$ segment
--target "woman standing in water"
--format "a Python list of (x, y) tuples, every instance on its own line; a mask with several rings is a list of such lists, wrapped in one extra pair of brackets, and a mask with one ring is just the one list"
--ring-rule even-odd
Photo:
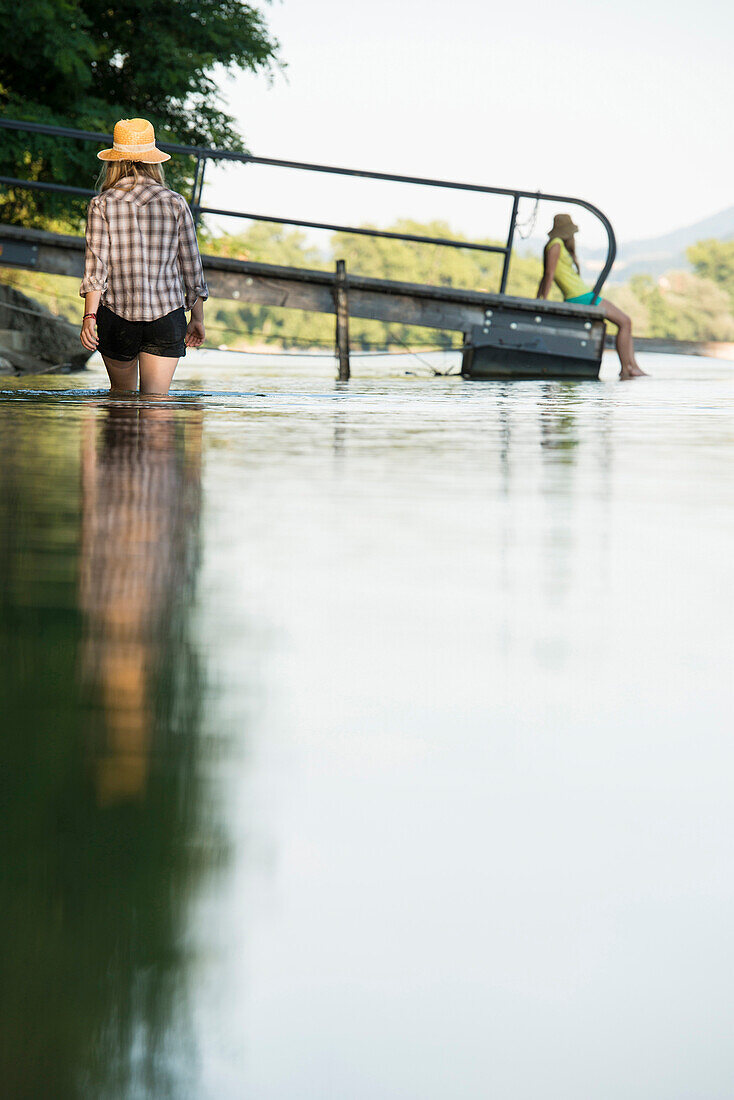
[[(85, 268), (79, 292), (86, 302), (80, 341), (90, 351), (99, 350), (106, 366), (112, 392), (137, 391), (139, 378), (141, 394), (167, 395), (180, 357), (186, 355), (186, 347), (200, 347), (204, 340), (203, 302), (209, 297), (191, 213), (185, 198), (165, 185), (162, 163), (171, 156), (156, 148), (153, 124), (143, 118), (122, 119), (114, 125), (113, 147), (97, 152), (97, 157), (107, 163), (97, 183), (99, 193), (91, 199), (87, 214)], [(192, 312), (187, 326), (185, 310)]]
[(600, 306), (606, 318), (618, 327), (616, 346), (621, 365), (620, 378), (627, 379), (646, 375), (637, 363), (634, 352), (631, 318), (608, 300), (595, 296), (581, 278), (575, 247), (575, 233), (579, 230), (568, 214), (556, 214), (544, 252), (544, 269), (537, 295), (538, 298), (548, 298), (554, 280), (566, 301), (586, 305)]

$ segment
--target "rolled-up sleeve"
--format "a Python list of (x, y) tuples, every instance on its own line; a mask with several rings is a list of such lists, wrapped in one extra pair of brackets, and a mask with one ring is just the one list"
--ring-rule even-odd
[(88, 293), (94, 291), (104, 292), (107, 286), (109, 254), (109, 232), (107, 219), (98, 201), (93, 198), (89, 205), (85, 235), (86, 245), (84, 275), (78, 293), (82, 298)]
[(187, 200), (183, 199), (178, 205), (179, 244), (178, 253), (178, 259), (185, 291), (185, 309), (190, 310), (199, 296), (203, 300), (208, 299), (209, 293), (203, 271), (203, 267), (198, 247), (194, 222)]

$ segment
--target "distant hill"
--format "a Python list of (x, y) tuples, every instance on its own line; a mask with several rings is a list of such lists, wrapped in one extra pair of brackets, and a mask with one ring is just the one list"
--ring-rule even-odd
[[(635, 274), (648, 274), (658, 276), (671, 269), (691, 269), (685, 254), (687, 248), (701, 240), (711, 238), (722, 240), (734, 239), (734, 205), (723, 211), (694, 223), (657, 237), (618, 244), (617, 258), (609, 282), (613, 283), (624, 282)], [(606, 255), (603, 249), (582, 250), (581, 261), (591, 271), (599, 271)]]

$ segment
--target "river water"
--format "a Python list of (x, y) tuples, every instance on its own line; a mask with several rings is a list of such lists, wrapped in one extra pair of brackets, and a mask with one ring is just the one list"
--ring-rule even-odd
[(108, 397), (101, 368), (62, 378), (0, 379), (0, 680), (3, 704), (2, 1075), (8, 1097), (230, 1100), (658, 1100), (731, 1100), (734, 889), (732, 689), (734, 556), (733, 365), (688, 357), (643, 356), (653, 378), (619, 384), (611, 356), (598, 383), (474, 383), (434, 376), (414, 357), (355, 361), (351, 384), (334, 383), (332, 361), (189, 352), (167, 402)]

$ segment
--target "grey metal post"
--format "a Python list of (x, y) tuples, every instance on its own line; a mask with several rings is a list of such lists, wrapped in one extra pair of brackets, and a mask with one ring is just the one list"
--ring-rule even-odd
[(205, 168), (206, 160), (200, 156), (197, 156), (196, 166), (192, 194), (192, 201), (190, 205), (192, 210), (194, 225), (198, 230), (198, 224), (201, 216), (200, 211), (204, 172)]
[(350, 377), (349, 338), (349, 315), (347, 285), (346, 265), (344, 260), (337, 260), (336, 266), (335, 299), (336, 327), (336, 347), (339, 363), (339, 381), (347, 381)]
[(517, 216), (519, 201), (519, 195), (515, 194), (514, 198), (507, 242), (500, 287), (499, 294), (505, 294), (508, 277)]

